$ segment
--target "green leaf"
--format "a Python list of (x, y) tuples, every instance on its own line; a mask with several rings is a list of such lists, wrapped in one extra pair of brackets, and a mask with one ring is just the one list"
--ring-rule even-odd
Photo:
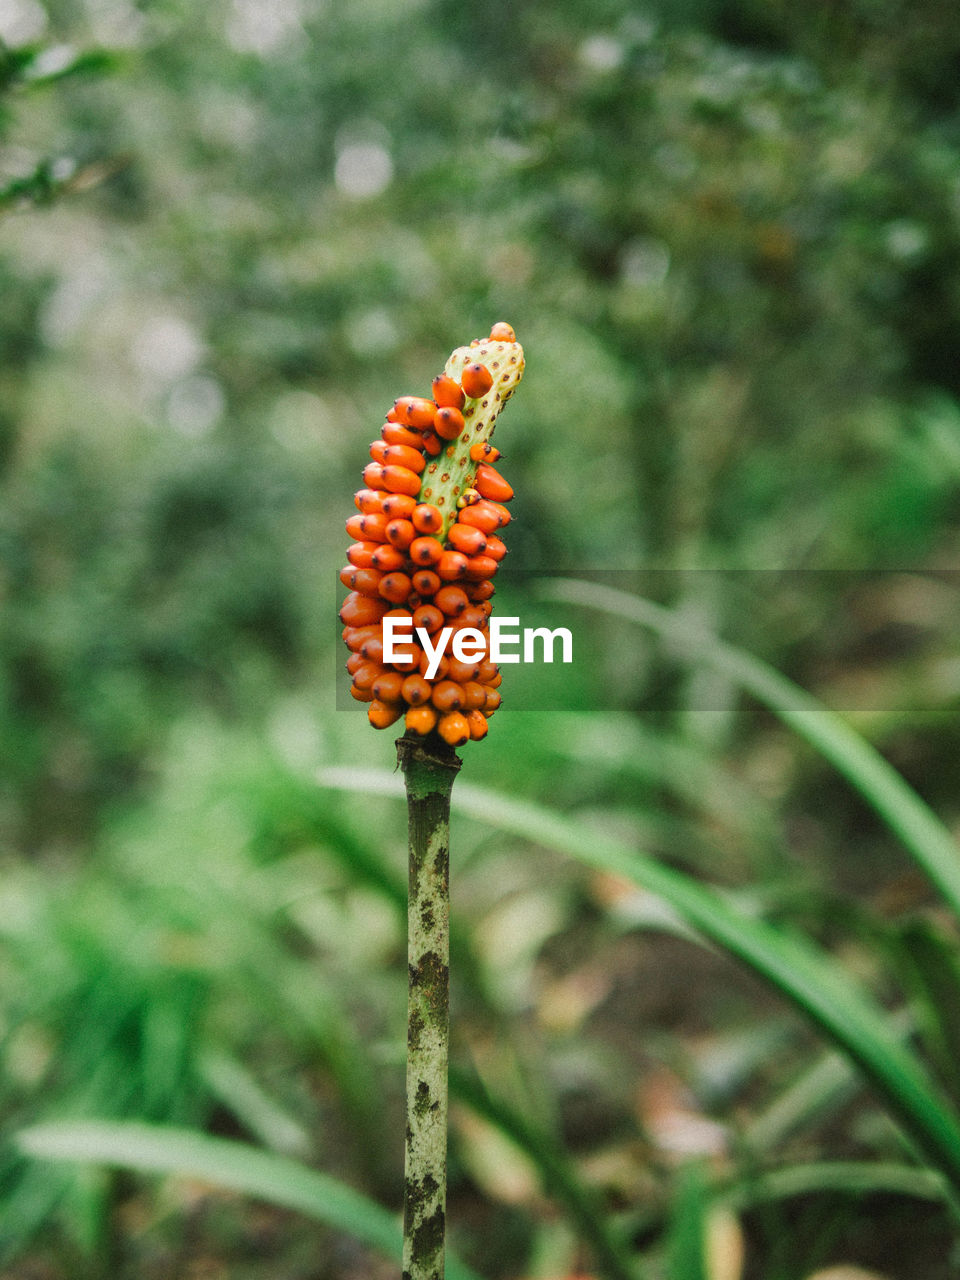
[(725, 643), (678, 612), (607, 586), (571, 579), (544, 579), (538, 583), (538, 594), (544, 599), (581, 605), (609, 613), (654, 630), (671, 643), (676, 657), (714, 667), (741, 686), (805, 739), (848, 780), (905, 845), (960, 918), (960, 851), (949, 830), (879, 753), (839, 717), (770, 666), (742, 650)]
[(949, 1185), (934, 1171), (888, 1162), (820, 1162), (791, 1166), (745, 1178), (735, 1186), (714, 1195), (716, 1199), (736, 1209), (743, 1209), (762, 1202), (818, 1193), (845, 1194), (857, 1197), (873, 1194), (894, 1195), (932, 1201), (950, 1201)]
[(928, 921), (918, 919), (907, 923), (900, 929), (897, 949), (898, 971), (912, 994), (919, 1033), (944, 1085), (955, 1100), (960, 1099), (960, 1027), (957, 1016), (960, 1005), (960, 969), (955, 946), (945, 940)]
[(668, 1242), (668, 1280), (708, 1280), (706, 1268), (706, 1217), (708, 1206), (708, 1196), (701, 1171), (695, 1164), (681, 1170), (678, 1190), (672, 1211)]
[[(396, 1217), (381, 1206), (329, 1176), (287, 1158), (240, 1143), (187, 1130), (134, 1123), (85, 1121), (41, 1124), (19, 1132), (16, 1142), (24, 1153), (35, 1158), (94, 1163), (152, 1173), (185, 1175), (262, 1199), (279, 1206), (295, 1210), (351, 1236), (400, 1262), (402, 1257), (402, 1230)], [(474, 1271), (447, 1254), (447, 1280), (480, 1280)]]
[[(745, 964), (790, 1001), (859, 1067), (905, 1130), (933, 1163), (960, 1188), (960, 1128), (955, 1115), (938, 1093), (918, 1060), (904, 1047), (882, 1008), (831, 958), (804, 939), (784, 933), (734, 907), (717, 892), (702, 886), (687, 876), (578, 825), (575, 820), (523, 800), (515, 799), (459, 781), (452, 794), (452, 807), (460, 813), (569, 854), (598, 869), (625, 876), (668, 902), (696, 931)], [(403, 797), (399, 779), (385, 772), (327, 768), (320, 773), (321, 784)]]

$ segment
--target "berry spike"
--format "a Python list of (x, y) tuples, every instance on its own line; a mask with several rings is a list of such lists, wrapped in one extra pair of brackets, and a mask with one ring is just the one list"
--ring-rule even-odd
[[(442, 540), (457, 517), (458, 499), (474, 487), (478, 463), (471, 454), (480, 454), (478, 447), (489, 441), (501, 410), (520, 382), (524, 369), (524, 352), (519, 342), (490, 337), (472, 345), (457, 348), (448, 359), (444, 372), (445, 378), (463, 387), (465, 398), (461, 412), (464, 422), (463, 431), (451, 441), (444, 440), (442, 452), (428, 463), (423, 473), (419, 500), (439, 508), (444, 517), (443, 529), (436, 535)], [(486, 372), (490, 379), (489, 389), (472, 396), (469, 391), (484, 387), (486, 379), (477, 374), (476, 365)], [(501, 322), (494, 326), (494, 333), (510, 327)]]

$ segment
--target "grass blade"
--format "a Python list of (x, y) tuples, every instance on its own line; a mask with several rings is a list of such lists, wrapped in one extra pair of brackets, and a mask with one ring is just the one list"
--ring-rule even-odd
[(542, 579), (537, 588), (542, 599), (582, 605), (623, 618), (654, 630), (673, 645), (675, 656), (714, 667), (747, 691), (805, 739), (848, 780), (905, 845), (960, 918), (960, 851), (949, 830), (879, 753), (838, 716), (764, 662), (699, 627), (678, 612), (624, 592), (598, 584), (572, 579)]
[[(590, 866), (623, 875), (664, 899), (699, 933), (751, 968), (754, 972), (788, 999), (857, 1065), (928, 1160), (960, 1188), (960, 1125), (916, 1058), (904, 1046), (879, 1005), (827, 955), (803, 939), (781, 932), (733, 907), (723, 897), (686, 876), (543, 807), (462, 782), (452, 804), (456, 811), (575, 857)], [(402, 796), (394, 777), (385, 771), (321, 770), (321, 784)]]
[[(402, 1250), (402, 1233), (398, 1218), (375, 1202), (329, 1176), (287, 1158), (240, 1143), (187, 1130), (134, 1123), (86, 1121), (41, 1124), (21, 1131), (16, 1140), (22, 1152), (35, 1158), (94, 1163), (152, 1173), (187, 1175), (282, 1206), (294, 1210), (350, 1235), (400, 1263)], [(453, 1257), (447, 1257), (447, 1280), (479, 1280), (477, 1274)]]

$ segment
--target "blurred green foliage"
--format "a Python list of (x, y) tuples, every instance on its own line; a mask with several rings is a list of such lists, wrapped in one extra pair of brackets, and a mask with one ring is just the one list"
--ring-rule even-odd
[[(666, 572), (651, 590), (845, 710), (941, 814), (956, 827), (960, 429), (960, 120), (955, 87), (960, 28), (944, 0), (795, 4), (724, 0), (463, 6), (444, 0), (7, 1), (0, 5), (0, 849), (0, 1125), (5, 1136), (37, 1116), (131, 1117), (204, 1126), (308, 1158), (397, 1206), (403, 999), (403, 822), (389, 802), (334, 800), (312, 783), (322, 762), (392, 764), (392, 734), (374, 735), (360, 710), (335, 711), (337, 571), (366, 449), (395, 395), (423, 392), (450, 349), (508, 318), (527, 350), (527, 376), (497, 435), (516, 494), (511, 568)], [(653, 902), (535, 848), (463, 825), (454, 854), (460, 955), (459, 1054), (520, 1112), (560, 1139), (640, 1249), (676, 1259), (709, 1214), (656, 1117), (693, 1116), (694, 1151), (737, 1175), (771, 1162), (901, 1154), (884, 1114), (851, 1087), (814, 1090), (801, 1126), (751, 1148), (750, 1135), (816, 1069), (818, 1044), (753, 984), (674, 935)], [(956, 935), (891, 839), (844, 782), (729, 685), (666, 661), (628, 626), (583, 616), (576, 635), (589, 657), (564, 692), (582, 716), (510, 710), (509, 682), (488, 742), (465, 751), (473, 778), (566, 808), (813, 931), (893, 1006), (909, 1002), (948, 1090), (956, 1087), (943, 1005), (955, 985)], [(212, 1257), (237, 1276), (375, 1276), (375, 1263), (332, 1236), (318, 1262), (309, 1228), (175, 1186), (151, 1201), (119, 1178), (55, 1172), (0, 1154), (0, 1253), (12, 1276), (159, 1276)], [(747, 1278), (800, 1280), (828, 1261), (854, 1261), (903, 1280), (950, 1275), (948, 1215), (881, 1193), (861, 1202), (830, 1190), (744, 1211)], [(589, 1264), (484, 1123), (460, 1117), (450, 1195), (460, 1251), (485, 1275), (551, 1276)], [(732, 574), (763, 570), (745, 604)]]

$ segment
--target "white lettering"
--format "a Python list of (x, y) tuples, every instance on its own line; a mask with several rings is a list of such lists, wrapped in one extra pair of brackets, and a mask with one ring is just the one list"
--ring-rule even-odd
[(490, 654), (492, 662), (509, 664), (521, 662), (519, 653), (514, 654), (504, 653), (502, 645), (519, 644), (520, 640), (519, 632), (506, 632), (505, 628), (512, 626), (519, 626), (519, 617), (504, 617), (492, 616), (490, 620), (490, 637), (491, 649)]
[(412, 635), (400, 635), (401, 630), (409, 632), (412, 628), (412, 617), (388, 616), (383, 618), (383, 659), (385, 663), (402, 662), (409, 661), (413, 656), (413, 650), (402, 651), (396, 646), (412, 643)]
[(554, 630), (544, 628), (524, 628), (523, 643), (523, 663), (532, 663), (536, 661), (535, 648), (535, 638), (540, 637), (543, 641), (543, 662), (548, 663), (554, 662), (554, 642), (559, 636), (562, 646), (562, 662), (568, 664), (572, 662), (572, 635), (569, 629), (561, 627)]
[[(430, 635), (425, 628), (419, 627), (415, 630), (428, 659), (425, 677), (429, 682), (436, 674), (447, 643), (453, 631), (453, 627), (445, 627), (439, 631), (436, 645), (432, 641)], [(454, 648), (456, 652), (456, 642)]]
[(454, 635), (452, 647), (455, 658), (459, 661), (465, 663), (470, 663), (485, 656), (486, 648), (486, 643), (482, 632), (475, 628), (463, 628)]

